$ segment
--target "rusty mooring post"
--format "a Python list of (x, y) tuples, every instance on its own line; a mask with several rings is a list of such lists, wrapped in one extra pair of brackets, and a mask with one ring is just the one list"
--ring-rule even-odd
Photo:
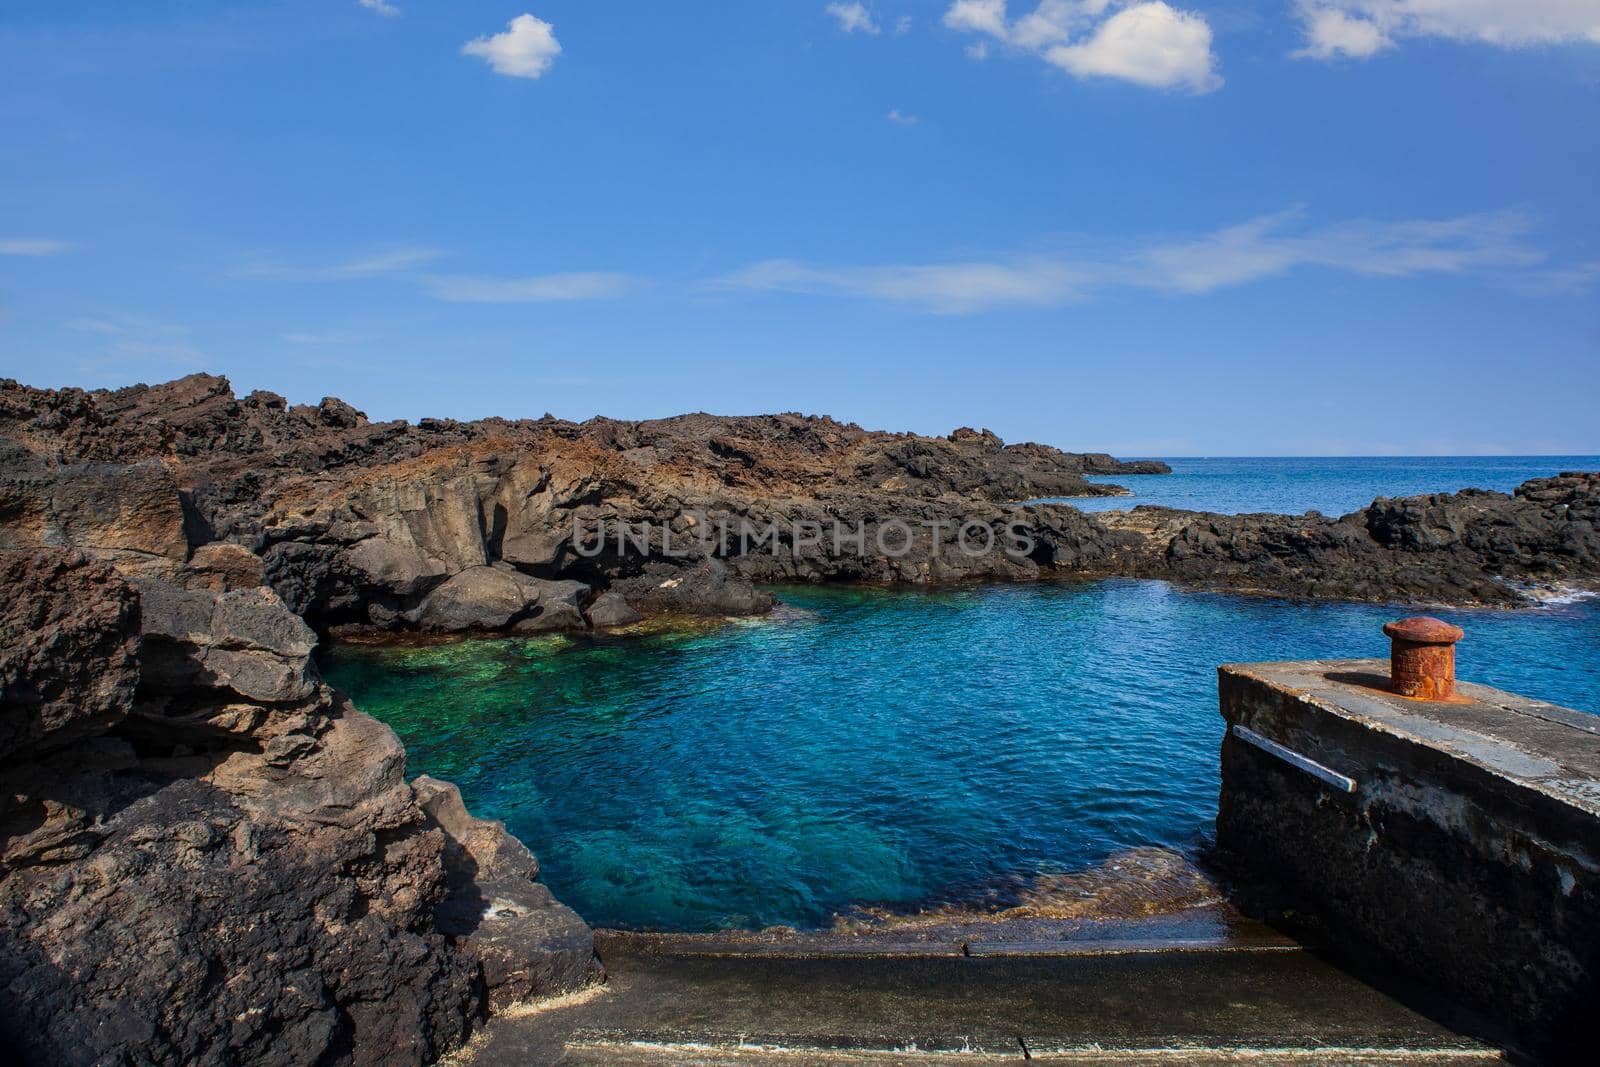
[(1391, 690), (1404, 696), (1431, 701), (1449, 701), (1455, 694), (1455, 660), (1454, 645), (1465, 636), (1461, 628), (1435, 618), (1418, 616), (1384, 624), (1383, 630), (1391, 639)]

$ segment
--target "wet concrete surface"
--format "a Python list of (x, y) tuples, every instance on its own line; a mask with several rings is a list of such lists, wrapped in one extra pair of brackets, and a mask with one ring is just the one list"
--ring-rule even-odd
[(838, 939), (795, 939), (746, 952), (727, 938), (603, 934), (596, 940), (609, 976), (607, 984), (577, 996), (515, 1010), (492, 1021), (453, 1062), (480, 1067), (518, 1064), (952, 1063), (1029, 1060), (1087, 1063), (1501, 1063), (1497, 1048), (1470, 1037), (1265, 929), (1231, 939), (1173, 940), (1163, 931), (1129, 924), (1109, 935), (1045, 942), (999, 939), (946, 943), (881, 942), (882, 952), (839, 951)]

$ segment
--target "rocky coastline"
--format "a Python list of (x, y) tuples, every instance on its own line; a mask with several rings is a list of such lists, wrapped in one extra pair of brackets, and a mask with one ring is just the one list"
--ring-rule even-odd
[[(1085, 476), (1162, 473), (1165, 465), (1003, 442), (990, 432), (961, 429), (945, 437), (883, 433), (806, 415), (619, 420), (375, 423), (338, 399), (294, 407), (273, 393), (236, 397), (225, 379), (198, 374), (162, 385), (109, 391), (39, 390), (0, 379), (0, 982), (0, 1041), (26, 1062), (425, 1063), (460, 1045), (488, 1014), (533, 996), (574, 991), (600, 978), (590, 930), (538, 882), (538, 861), (498, 825), (470, 817), (450, 784), (408, 778), (398, 739), (320, 680), (310, 657), (319, 640), (335, 635), (517, 633), (614, 627), (662, 614), (745, 615), (771, 608), (763, 583), (1160, 578), (1196, 587), (1297, 597), (1514, 607), (1537, 589), (1600, 583), (1600, 473), (1573, 473), (1526, 483), (1513, 494), (1476, 491), (1377, 502), (1348, 516), (1212, 515), (1147, 507), (1091, 517), (1068, 505), (1019, 501), (1120, 493)], [(759, 552), (734, 552), (694, 534), (711, 520), (767, 529), (842, 522), (864, 532), (854, 547), (777, 536)], [(1023, 531), (1029, 551), (953, 551), (963, 525)], [(644, 529), (645, 550), (584, 543), (581, 530), (606, 524)], [(915, 530), (904, 553), (876, 551), (877, 534), (897, 520)]]

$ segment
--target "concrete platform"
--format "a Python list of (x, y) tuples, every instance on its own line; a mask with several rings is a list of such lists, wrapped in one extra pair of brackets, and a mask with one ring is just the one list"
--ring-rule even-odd
[(1555, 1063), (1593, 1063), (1593, 1013), (1600, 991), (1600, 717), (1464, 682), (1451, 701), (1417, 701), (1389, 692), (1386, 661), (1360, 660), (1227, 665), (1219, 669), (1220, 707), (1228, 729), (1222, 748), (1217, 847), (1239, 887), (1258, 896), (1252, 907), (1382, 967), (1408, 970), (1412, 978), (1512, 1029), (1520, 1042)]
[(1449, 1027), (1292, 944), (1144, 944), (1136, 936), (1057, 943), (999, 942), (1001, 953), (960, 955), (902, 947), (894, 953), (871, 956), (807, 948), (736, 955), (707, 940), (602, 937), (598, 940), (610, 980), (593, 991), (519, 1009), (494, 1019), (451, 1064), (484, 1067), (517, 1064), (975, 1063), (998, 1062), (1252, 1064), (1501, 1063), (1499, 1050)]

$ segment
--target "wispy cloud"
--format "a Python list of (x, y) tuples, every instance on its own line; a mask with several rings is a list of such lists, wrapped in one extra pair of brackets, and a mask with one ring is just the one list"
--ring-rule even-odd
[(1283, 274), (1302, 267), (1316, 267), (1375, 277), (1400, 277), (1429, 273), (1464, 273), (1489, 270), (1519, 271), (1537, 266), (1546, 260), (1544, 253), (1528, 244), (1534, 222), (1523, 213), (1512, 211), (1468, 215), (1444, 220), (1413, 220), (1384, 223), (1357, 221), (1316, 228), (1303, 226), (1304, 213), (1298, 210), (1260, 217), (1192, 241), (1164, 244), (1136, 253), (1132, 258), (1132, 282), (1197, 294)]
[(881, 33), (881, 29), (864, 3), (856, 2), (832, 2), (827, 4), (824, 11), (835, 20), (841, 30), (846, 33), (859, 32), (876, 37)]
[(113, 365), (130, 360), (186, 367), (202, 366), (206, 361), (206, 354), (190, 340), (188, 327), (125, 316), (74, 318), (63, 325), (76, 332), (95, 335), (103, 339), (98, 356), (102, 364)]
[(1203, 14), (1176, 9), (1161, 0), (1041, 0), (1029, 14), (1011, 18), (1006, 0), (953, 0), (941, 20), (947, 28), (986, 39), (966, 49), (974, 59), (988, 58), (987, 39), (1019, 52), (1034, 55), (1080, 79), (1105, 77), (1157, 89), (1182, 89), (1197, 94), (1212, 92), (1223, 85), (1212, 48), (1213, 31)]
[(398, 17), (401, 13), (400, 9), (384, 0), (357, 0), (360, 6), (385, 17)]
[(901, 125), (915, 125), (919, 120), (918, 116), (901, 112), (898, 108), (892, 108), (886, 113), (886, 118), (892, 122)]
[(633, 280), (629, 275), (610, 272), (567, 272), (516, 278), (499, 278), (475, 276), (429, 276), (423, 279), (424, 286), (438, 299), (454, 302), (487, 303), (529, 303), (595, 300), (620, 296), (632, 286)]
[(416, 246), (403, 246), (369, 252), (344, 261), (327, 264), (296, 264), (275, 260), (259, 260), (240, 267), (234, 273), (238, 276), (282, 281), (307, 282), (349, 281), (404, 274), (415, 270), (442, 257), (444, 253), (439, 249)]
[(918, 305), (935, 312), (960, 314), (1007, 306), (1054, 306), (1084, 294), (1091, 280), (1074, 265), (1042, 259), (1027, 259), (1007, 262), (957, 262), (933, 264), (856, 267), (821, 267), (790, 260), (767, 260), (745, 267), (714, 281), (717, 288), (843, 295)]
[(283, 340), (288, 343), (301, 346), (316, 347), (351, 345), (359, 343), (364, 339), (358, 335), (346, 333), (302, 332), (287, 332), (282, 335)]
[(1504, 48), (1588, 42), (1600, 44), (1600, 5), (1591, 0), (1516, 0), (1510, 3), (1493, 0), (1296, 0), (1305, 44), (1294, 55), (1305, 59), (1366, 58), (1395, 47), (1405, 38), (1438, 38), (1481, 43)]
[(69, 251), (74, 247), (71, 243), (59, 240), (39, 238), (0, 238), (0, 255), (38, 257), (57, 255)]
[[(455, 303), (528, 303), (597, 300), (620, 296), (635, 285), (637, 278), (626, 273), (606, 271), (556, 272), (532, 275), (504, 276), (436, 273), (424, 269), (445, 255), (442, 250), (427, 247), (405, 246), (378, 250), (333, 263), (295, 263), (272, 259), (256, 261), (234, 271), (236, 277), (279, 282), (306, 283), (343, 283), (377, 278), (416, 286), (432, 298)], [(307, 345), (334, 343), (331, 335), (297, 333), (284, 336), (291, 343)]]
[[(1477, 274), (1528, 283), (1548, 273), (1546, 254), (1531, 244), (1534, 221), (1520, 212), (1494, 212), (1438, 220), (1352, 221), (1320, 226), (1309, 225), (1302, 210), (1267, 215), (1189, 239), (1147, 239), (1074, 256), (1034, 256), (941, 263), (835, 267), (779, 259), (757, 262), (713, 281), (720, 289), (819, 293), (904, 303), (937, 313), (960, 314), (1006, 307), (1052, 307), (1120, 288), (1201, 294), (1281, 276), (1301, 269), (1322, 269), (1370, 277), (1397, 278), (1428, 274)], [(1574, 274), (1562, 278), (1570, 285), (1579, 280)]]
[(536, 79), (546, 73), (562, 49), (554, 34), (553, 25), (530, 14), (524, 13), (512, 19), (504, 32), (474, 39), (461, 47), (462, 54), (484, 59), (496, 73), (513, 77)]

